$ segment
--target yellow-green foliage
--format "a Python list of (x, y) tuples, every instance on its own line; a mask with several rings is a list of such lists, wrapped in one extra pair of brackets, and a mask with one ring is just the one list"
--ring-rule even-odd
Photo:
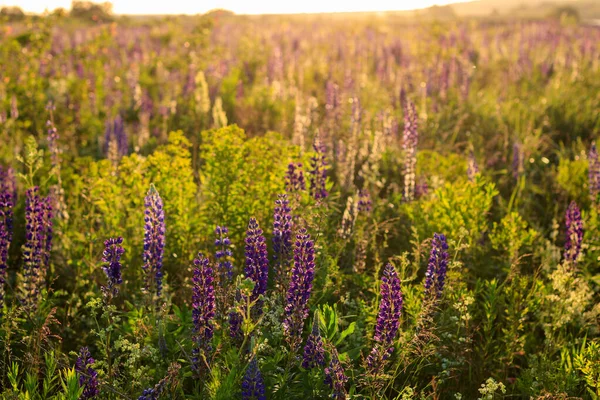
[(438, 183), (442, 184), (446, 182), (454, 182), (457, 180), (467, 180), (467, 162), (464, 158), (457, 154), (451, 153), (447, 155), (443, 155), (433, 150), (419, 150), (417, 157), (417, 175), (429, 177), (430, 182), (435, 187)]
[(137, 270), (141, 260), (144, 219), (144, 200), (151, 182), (155, 185), (163, 200), (165, 210), (167, 237), (165, 255), (165, 264), (167, 271), (169, 264), (185, 262), (191, 259), (197, 250), (199, 226), (198, 221), (197, 186), (194, 181), (188, 141), (179, 130), (170, 134), (168, 144), (159, 147), (153, 154), (146, 158), (136, 154), (121, 158), (116, 170), (108, 160), (93, 161), (85, 158), (78, 166), (66, 172), (66, 181), (72, 189), (67, 198), (72, 215), (68, 222), (69, 226), (62, 229), (67, 233), (62, 238), (64, 247), (76, 249), (83, 247), (74, 244), (82, 245), (86, 252), (73, 259), (80, 260), (86, 268), (96, 268), (103, 241), (109, 237), (123, 236), (125, 240), (126, 258), (134, 268), (124, 270)]
[(477, 179), (474, 183), (467, 180), (444, 184), (434, 192), (433, 196), (422, 202), (416, 202), (408, 207), (408, 211), (420, 239), (432, 237), (435, 232), (444, 233), (451, 239), (457, 240), (461, 236), (459, 232), (464, 229), (467, 233), (466, 240), (469, 245), (475, 243), (487, 229), (487, 216), (490, 210), (494, 196), (498, 194), (493, 183), (489, 183), (482, 179)]
[(518, 257), (520, 249), (526, 246), (530, 246), (538, 233), (534, 229), (528, 228), (527, 222), (516, 212), (512, 212), (504, 217), (499, 223), (494, 223), (490, 239), (493, 249), (506, 252), (513, 262)]
[(284, 192), (284, 178), (286, 169), (294, 148), (282, 140), (278, 134), (270, 133), (264, 136), (247, 139), (244, 131), (235, 125), (219, 129), (206, 131), (202, 135), (201, 157), (203, 164), (200, 169), (202, 217), (205, 222), (204, 228), (212, 230), (217, 223), (229, 227), (235, 243), (239, 243), (246, 228), (249, 219), (252, 215), (257, 218), (262, 228), (268, 231), (266, 223), (271, 220), (276, 195)]
[(587, 204), (589, 197), (588, 190), (582, 190), (582, 188), (588, 188), (588, 164), (587, 160), (580, 159), (576, 160), (572, 160), (561, 158), (558, 168), (556, 181), (560, 188), (568, 194), (569, 198), (576, 201), (580, 205)]

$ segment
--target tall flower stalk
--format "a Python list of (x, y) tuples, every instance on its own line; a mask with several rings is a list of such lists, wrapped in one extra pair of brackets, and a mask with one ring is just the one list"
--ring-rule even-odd
[[(3, 179), (0, 182), (0, 317), (2, 317), (2, 312), (4, 301), (6, 278), (7, 280), (8, 258), (8, 254), (12, 239), (13, 211), (13, 194), (7, 183), (6, 185)], [(2, 172), (2, 170), (0, 166), (0, 172)], [(0, 174), (0, 178), (4, 177)]]
[(384, 270), (380, 290), (380, 299), (379, 310), (375, 327), (374, 336), (375, 345), (367, 358), (367, 366), (370, 371), (376, 373), (381, 369), (393, 351), (393, 345), (398, 333), (403, 302), (399, 278), (395, 269), (391, 264), (387, 264)]
[(215, 230), (215, 245), (216, 249), (215, 256), (217, 260), (217, 268), (221, 285), (223, 286), (231, 281), (233, 277), (233, 267), (232, 258), (233, 254), (231, 250), (231, 242), (228, 236), (228, 228), (224, 226), (217, 226)]
[(469, 180), (470, 181), (474, 181), (477, 174), (479, 174), (479, 168), (473, 152), (470, 152), (468, 160), (467, 171), (467, 176)]
[(25, 214), (26, 224), (25, 228), (26, 232), (26, 242), (23, 248), (23, 254), (24, 264), (23, 273), (24, 281), (23, 288), (24, 292), (22, 301), (25, 306), (35, 308), (37, 305), (39, 292), (45, 283), (45, 274), (49, 260), (52, 240), (52, 210), (49, 198), (42, 198), (39, 194), (39, 187), (32, 187), (26, 191), (26, 203)]
[(433, 238), (431, 251), (426, 274), (425, 285), (425, 295), (426, 299), (439, 299), (442, 295), (446, 277), (449, 257), (447, 241), (445, 235), (441, 234), (435, 233)]
[(583, 236), (583, 224), (580, 210), (575, 201), (572, 201), (569, 206), (566, 212), (566, 236), (564, 257), (568, 262), (576, 263), (580, 255), (582, 246)]
[(331, 357), (329, 365), (324, 371), (325, 375), (324, 381), (332, 390), (331, 398), (338, 400), (344, 400), (346, 397), (345, 385), (348, 380), (348, 378), (345, 374), (342, 364), (340, 362), (338, 353), (334, 346), (331, 349)]
[(416, 168), (418, 139), (418, 126), (417, 128), (418, 118), (414, 103), (407, 101), (404, 108), (404, 127), (402, 147), (404, 154), (404, 164), (403, 168), (404, 180), (404, 187), (403, 196), (405, 201), (412, 201), (415, 196)]
[(192, 359), (193, 369), (200, 374), (201, 365), (209, 365), (209, 354), (212, 350), (211, 342), (213, 337), (214, 331), (213, 321), (215, 314), (215, 308), (214, 277), (212, 268), (208, 259), (200, 253), (194, 260), (192, 307), (193, 331), (193, 335), (194, 347), (192, 355)]
[(291, 193), (295, 193), (306, 190), (306, 184), (302, 168), (302, 163), (298, 163), (290, 162), (287, 169), (285, 177), (285, 188), (286, 192)]
[(104, 243), (105, 248), (103, 252), (102, 261), (103, 265), (102, 267), (107, 279), (107, 286), (102, 288), (102, 289), (107, 299), (111, 299), (117, 295), (119, 291), (119, 285), (122, 284), (122, 269), (121, 258), (125, 251), (122, 245), (124, 240), (121, 236), (116, 238), (109, 238)]
[(311, 160), (311, 170), (309, 171), (310, 177), (310, 195), (316, 200), (321, 200), (327, 197), (328, 193), (326, 187), (327, 169), (326, 150), (325, 146), (318, 137), (316, 137), (313, 146), (315, 153)]
[(301, 341), (301, 336), (305, 320), (309, 311), (308, 304), (311, 294), (315, 268), (314, 255), (314, 244), (305, 228), (301, 228), (296, 236), (296, 240), (294, 250), (294, 264), (292, 269), (289, 287), (287, 295), (287, 303), (285, 307), (285, 315), (283, 323), (284, 333), (293, 350), (295, 349)]
[(273, 237), (272, 239), (274, 256), (273, 254), (274, 266), (278, 287), (285, 288), (285, 281), (288, 275), (288, 270), (292, 253), (292, 230), (293, 222), (288, 198), (286, 194), (281, 194), (275, 202), (273, 229)]
[(268, 263), (267, 248), (265, 239), (256, 219), (252, 217), (249, 222), (248, 228), (246, 233), (245, 246), (245, 275), (253, 281), (255, 285), (251, 297), (251, 301), (255, 301), (262, 295), (266, 293), (268, 278), (268, 271), (269, 267)]
[(155, 295), (157, 299), (161, 297), (162, 289), (163, 270), (162, 272), (165, 241), (165, 217), (162, 199), (153, 184), (151, 186), (145, 199), (144, 235), (143, 270), (145, 274), (145, 290)]

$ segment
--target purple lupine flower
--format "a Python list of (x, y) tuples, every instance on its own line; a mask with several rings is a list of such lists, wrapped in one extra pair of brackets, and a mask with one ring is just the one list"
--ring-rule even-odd
[(83, 392), (80, 399), (89, 399), (93, 398), (99, 394), (98, 374), (92, 366), (95, 362), (90, 353), (88, 347), (81, 347), (78, 358), (77, 358), (75, 367), (76, 371), (79, 375), (79, 386), (83, 388)]
[(445, 235), (441, 234), (435, 233), (433, 238), (431, 251), (426, 275), (425, 288), (426, 297), (434, 296), (437, 300), (441, 297), (447, 272), (448, 260), (449, 257), (447, 241)]
[(589, 153), (588, 158), (589, 165), (588, 170), (588, 179), (589, 191), (593, 201), (597, 203), (598, 195), (600, 192), (600, 162), (598, 158), (598, 154), (596, 144), (592, 143)]
[(204, 358), (204, 363), (208, 363), (208, 355), (212, 350), (211, 342), (213, 337), (214, 332), (213, 319), (215, 315), (215, 296), (213, 283), (214, 281), (213, 270), (208, 259), (200, 253), (193, 261), (194, 267), (192, 305), (193, 331), (194, 338), (193, 360), (193, 367), (196, 371), (200, 371), (200, 357)]
[(316, 137), (313, 146), (315, 154), (311, 159), (310, 182), (310, 193), (313, 198), (317, 200), (323, 199), (327, 197), (328, 193), (326, 189), (327, 168), (326, 153), (326, 149), (324, 145), (318, 137)]
[(358, 197), (358, 211), (361, 212), (367, 213), (371, 211), (372, 207), (372, 202), (371, 197), (369, 191), (365, 188), (363, 188), (359, 190)]
[(277, 276), (280, 280), (287, 275), (287, 270), (290, 263), (290, 259), (292, 251), (292, 220), (291, 209), (289, 205), (289, 201), (286, 194), (280, 194), (275, 202), (273, 229), (273, 236), (272, 240), (273, 244), (274, 260)]
[(414, 103), (407, 101), (404, 110), (404, 127), (402, 147), (404, 152), (404, 164), (403, 168), (404, 178), (404, 190), (403, 195), (405, 201), (413, 201), (415, 194), (415, 183), (418, 139), (418, 129), (417, 127), (418, 117)]
[(308, 306), (308, 302), (311, 294), (315, 268), (314, 255), (314, 244), (305, 228), (301, 228), (296, 236), (296, 240), (294, 250), (294, 264), (291, 272), (291, 276), (287, 296), (287, 303), (285, 307), (285, 314), (283, 325), (285, 335), (294, 348), (301, 336), (304, 323), (309, 311)]
[(0, 317), (2, 316), (2, 312), (4, 297), (4, 288), (6, 280), (8, 265), (8, 253), (10, 245), (12, 241), (13, 215), (14, 189), (11, 183), (10, 169), (5, 169), (0, 165)]
[[(242, 329), (243, 318), (241, 314), (236, 310), (230, 310), (228, 314), (229, 334), (232, 340), (240, 340), (243, 334)], [(239, 292), (238, 295), (239, 297)]]
[(583, 225), (580, 211), (575, 201), (572, 201), (569, 206), (566, 212), (566, 237), (564, 257), (567, 260), (575, 263), (580, 256), (583, 238)]
[(233, 274), (232, 252), (230, 248), (231, 246), (231, 242), (228, 236), (228, 228), (224, 226), (217, 226), (215, 230), (216, 239), (215, 240), (215, 246), (217, 249), (215, 255), (217, 262), (218, 271), (220, 278), (221, 285), (225, 285), (226, 282), (231, 281)]
[(293, 193), (306, 190), (305, 178), (302, 169), (302, 163), (298, 163), (290, 162), (285, 176), (285, 190), (288, 192)]
[(380, 294), (380, 303), (374, 335), (375, 345), (367, 359), (367, 365), (371, 368), (375, 369), (380, 367), (387, 359), (393, 351), (393, 344), (398, 333), (403, 303), (400, 282), (395, 269), (391, 264), (387, 264), (383, 273)]
[(151, 186), (145, 199), (144, 236), (143, 268), (145, 275), (145, 289), (150, 292), (154, 292), (157, 297), (161, 297), (163, 272), (162, 271), (165, 240), (165, 218), (162, 199), (153, 184)]
[(338, 354), (336, 349), (332, 347), (331, 355), (331, 359), (328, 367), (324, 369), (325, 375), (324, 383), (330, 386), (333, 391), (331, 397), (337, 400), (342, 400), (346, 398), (345, 384), (348, 380), (348, 378), (345, 374), (343, 367), (340, 362)]
[(467, 176), (469, 181), (474, 181), (477, 174), (479, 174), (479, 168), (473, 152), (470, 152), (468, 160), (467, 171)]
[(121, 258), (125, 251), (122, 246), (123, 240), (123, 237), (109, 238), (104, 243), (105, 248), (103, 252), (102, 261), (103, 265), (102, 268), (107, 278), (107, 286), (103, 290), (106, 296), (113, 297), (118, 294), (118, 285), (122, 284), (122, 275), (121, 273), (122, 269)]
[(255, 283), (251, 299), (253, 302), (266, 292), (268, 279), (268, 269), (269, 269), (267, 253), (267, 248), (263, 234), (256, 219), (252, 217), (249, 222), (245, 242), (245, 254), (246, 258), (245, 275)]
[(179, 371), (181, 367), (178, 363), (172, 363), (169, 368), (166, 376), (162, 379), (152, 388), (145, 389), (140, 397), (138, 397), (138, 400), (158, 400), (166, 389), (168, 385), (172, 385), (175, 384)]
[(429, 186), (427, 181), (425, 177), (420, 177), (417, 181), (415, 185), (415, 189), (414, 194), (416, 198), (421, 198), (428, 195), (429, 191)]
[(52, 205), (54, 202), (50, 194), (49, 196), (42, 198), (42, 219), (44, 231), (43, 261), (41, 271), (40, 269), (41, 275), (40, 273), (41, 284), (45, 283), (46, 272), (49, 266), (52, 245), (53, 233), (53, 209)]
[(303, 355), (302, 367), (306, 369), (316, 368), (325, 364), (325, 354), (322, 337), (321, 338), (318, 322), (318, 316), (315, 316), (311, 333), (308, 337), (304, 350)]
[(264, 381), (257, 362), (256, 358), (253, 358), (250, 362), (247, 368), (241, 384), (242, 396), (242, 400), (266, 400)]
[(26, 195), (26, 206), (25, 210), (26, 228), (26, 242), (23, 249), (24, 269), (23, 273), (25, 281), (23, 286), (25, 294), (22, 300), (26, 306), (36, 306), (39, 292), (39, 281), (43, 267), (45, 246), (44, 214), (42, 200), (39, 195), (39, 187), (34, 187), (27, 190)]

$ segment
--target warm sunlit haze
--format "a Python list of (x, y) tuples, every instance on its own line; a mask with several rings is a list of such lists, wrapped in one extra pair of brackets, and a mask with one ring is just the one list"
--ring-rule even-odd
[[(152, 0), (148, 1), (142, 0), (113, 0), (114, 12), (118, 14), (192, 14), (201, 13), (218, 8), (227, 9), (239, 14), (280, 14), (303, 13), (336, 12), (383, 11), (398, 10), (408, 10), (429, 7), (433, 5), (441, 5), (456, 2), (451, 0), (388, 0), (356, 1), (332, 0), (328, 1), (316, 0), (306, 0), (298, 2), (291, 2), (267, 0), (257, 0), (253, 1), (241, 0), (204, 0), (198, 1), (180, 0), (160, 1)], [(71, 0), (20, 0), (16, 1), (0, 1), (0, 6), (7, 5), (15, 5), (21, 7), (24, 11), (39, 13), (60, 7), (68, 9), (71, 4)]]

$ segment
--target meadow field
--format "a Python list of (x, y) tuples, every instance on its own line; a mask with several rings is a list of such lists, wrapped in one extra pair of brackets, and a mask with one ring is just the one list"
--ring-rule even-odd
[(415, 20), (390, 14), (357, 15), (245, 16), (219, 11), (203, 15), (83, 21), (58, 13), (3, 22), (0, 28), (0, 399), (32, 399), (282, 399), (600, 399), (600, 162), (595, 142), (600, 132), (600, 27), (563, 19), (466, 18)]

